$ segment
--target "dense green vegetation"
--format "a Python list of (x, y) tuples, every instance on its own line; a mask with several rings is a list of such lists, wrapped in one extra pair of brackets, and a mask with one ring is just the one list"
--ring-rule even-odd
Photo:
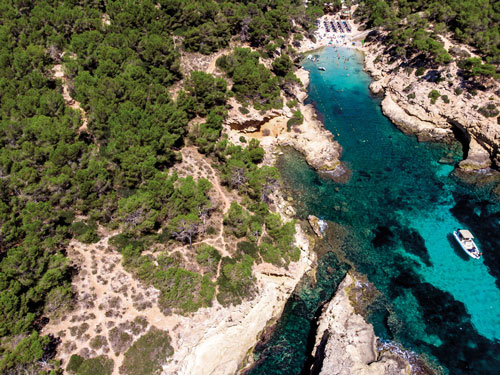
[[(89, 244), (99, 240), (97, 227), (122, 228), (123, 234), (113, 242), (123, 254), (125, 264), (143, 279), (161, 289), (161, 304), (166, 311), (188, 312), (211, 303), (217, 283), (224, 285), (225, 301), (236, 302), (250, 290), (252, 255), (223, 261), (224, 280), (215, 280), (213, 263), (219, 257), (213, 251), (192, 246), (193, 255), (199, 262), (202, 273), (188, 271), (175, 254), (164, 254), (157, 265), (140, 252), (153, 244), (190, 244), (205, 233), (200, 219), (213, 211), (209, 198), (210, 182), (179, 177), (169, 169), (180, 160), (179, 150), (188, 142), (192, 142), (218, 165), (228, 187), (239, 190), (250, 218), (244, 235), (254, 242), (266, 222), (272, 189), (279, 177), (274, 169), (257, 167), (264, 151), (255, 142), (242, 149), (220, 139), (227, 97), (232, 95), (260, 109), (282, 106), (278, 87), (293, 79), (289, 58), (276, 52), (276, 47), (285, 47), (293, 32), (310, 32), (321, 9), (316, 2), (305, 8), (300, 0), (217, 1), (209, 0), (112, 1), (43, 0), (35, 2), (1, 2), (0, 49), (0, 373), (42, 372), (37, 364), (40, 359), (51, 360), (55, 348), (54, 341), (38, 334), (42, 316), (57, 317), (72, 307), (71, 268), (63, 250), (72, 237)], [(240, 48), (225, 60), (224, 69), (234, 84), (230, 94), (225, 80), (198, 71), (183, 78), (180, 67), (180, 49), (208, 54), (228, 45), (231, 38), (248, 43), (276, 60), (271, 71), (259, 63), (257, 54)], [(62, 94), (62, 81), (54, 78), (52, 71), (55, 64), (63, 64), (71, 96), (83, 106), (88, 122), (87, 129), (79, 130), (83, 122), (79, 111), (66, 107)], [(270, 244), (279, 249), (282, 258), (267, 256), (275, 262), (285, 264), (293, 257), (285, 246), (289, 230), (271, 239)], [(74, 364), (73, 372), (107, 371), (109, 363), (100, 359)], [(175, 100), (170, 97), (169, 86), (186, 77), (184, 86)], [(191, 130), (187, 123), (198, 115), (205, 119)]]
[[(244, 207), (233, 201), (223, 221), (225, 235), (234, 237), (236, 241), (243, 239), (256, 250), (251, 252), (239, 251), (231, 257), (222, 258), (220, 278), (215, 278), (221, 256), (216, 249), (205, 244), (193, 245), (196, 239), (204, 234), (203, 215), (209, 216), (212, 209), (207, 194), (210, 188), (209, 182), (201, 178), (197, 183), (192, 178), (178, 179), (175, 174), (168, 180), (171, 188), (163, 203), (159, 202), (161, 210), (155, 211), (157, 197), (148, 201), (150, 206), (141, 205), (141, 212), (151, 212), (156, 224), (146, 226), (146, 232), (142, 221), (138, 221), (135, 226), (130, 226), (119, 235), (112, 238), (111, 243), (123, 254), (125, 266), (137, 275), (139, 279), (158, 288), (160, 292), (159, 305), (165, 313), (175, 312), (183, 314), (195, 311), (201, 307), (211, 306), (217, 283), (219, 287), (218, 301), (224, 305), (241, 303), (242, 299), (253, 295), (254, 289), (251, 267), (256, 262), (260, 262), (260, 256), (265, 261), (281, 266), (287, 266), (289, 262), (298, 260), (300, 251), (292, 245), (295, 232), (295, 222), (283, 223), (279, 214), (271, 214), (268, 207), (272, 200), (272, 194), (279, 183), (279, 174), (275, 167), (258, 166), (264, 156), (264, 151), (254, 138), (245, 148), (228, 143), (225, 138), (216, 143), (212, 159), (216, 161), (222, 175), (222, 182), (230, 189), (236, 190), (243, 197)], [(201, 267), (201, 272), (197, 273), (184, 268), (181, 254), (164, 252), (154, 256), (141, 254), (144, 249), (165, 241), (173, 245), (177, 243), (189, 245), (191, 255)], [(161, 233), (155, 234), (152, 229), (166, 219), (168, 223)], [(136, 213), (136, 204), (131, 212)], [(144, 235), (137, 240), (137, 234)], [(257, 245), (261, 238), (263, 245)], [(131, 195), (125, 202), (135, 197)], [(154, 209), (145, 210), (146, 206)], [(127, 218), (126, 223), (132, 222)]]
[(279, 82), (277, 77), (259, 61), (259, 53), (253, 52), (248, 48), (236, 48), (232, 55), (224, 55), (217, 60), (217, 66), (221, 69), (226, 72), (233, 82), (232, 90), (235, 94), (237, 99), (244, 104), (250, 102), (258, 109), (281, 108), (283, 104), (280, 97)]
[(147, 333), (142, 336), (125, 352), (123, 364), (120, 368), (120, 372), (129, 375), (160, 374), (162, 367), (161, 367), (174, 352), (170, 344), (170, 338), (167, 332), (162, 331), (152, 326)]
[(66, 369), (68, 373), (78, 375), (111, 375), (113, 368), (113, 360), (112, 360), (105, 356), (98, 356), (93, 358), (85, 359), (78, 355), (72, 355)]
[(500, 32), (498, 26), (500, 22), (500, 0), (447, 0), (443, 1), (409, 0), (398, 1), (390, 0), (366, 0), (361, 2), (356, 14), (367, 21), (369, 26), (380, 26), (390, 31), (390, 40), (395, 47), (395, 52), (401, 56), (417, 51), (422, 52), (433, 58), (436, 63), (447, 63), (453, 58), (444, 48), (441, 40), (438, 35), (450, 32), (456, 40), (469, 44), (476, 48), (485, 59), (488, 64), (481, 73), (491, 75), (492, 69), (500, 63)]

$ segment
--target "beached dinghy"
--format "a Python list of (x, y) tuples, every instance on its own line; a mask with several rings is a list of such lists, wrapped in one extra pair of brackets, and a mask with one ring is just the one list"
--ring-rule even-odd
[(465, 252), (470, 256), (475, 259), (479, 259), (482, 254), (478, 249), (476, 245), (473, 240), (474, 238), (470, 231), (464, 229), (462, 230), (458, 229), (452, 233), (455, 238)]

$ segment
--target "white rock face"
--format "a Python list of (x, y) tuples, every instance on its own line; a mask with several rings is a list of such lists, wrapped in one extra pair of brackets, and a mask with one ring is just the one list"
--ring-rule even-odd
[(320, 224), (321, 220), (317, 217), (313, 215), (309, 215), (308, 218), (307, 218), (310, 225), (314, 232), (319, 238), (323, 238), (323, 236), (322, 229)]
[[(364, 67), (374, 80), (369, 87), (374, 94), (385, 94), (385, 99), (381, 103), (384, 114), (392, 120), (404, 133), (416, 135), (420, 141), (448, 141), (454, 139), (453, 128), (464, 133), (466, 138), (470, 139), (470, 151), (467, 159), (459, 164), (460, 168), (467, 170), (475, 170), (489, 167), (493, 162), (496, 167), (500, 168), (500, 126), (497, 122), (496, 117), (485, 117), (477, 111), (491, 103), (500, 109), (500, 98), (498, 94), (500, 87), (498, 81), (491, 80), (487, 82), (488, 90), (484, 91), (477, 90), (477, 95), (469, 95), (460, 85), (460, 79), (457, 75), (458, 69), (455, 61), (434, 71), (428, 70), (421, 76), (416, 76), (414, 70), (407, 71), (397, 65), (401, 62), (390, 60), (382, 54), (384, 46), (379, 43), (367, 44)], [(439, 91), (440, 97), (433, 103), (429, 97), (429, 93), (433, 90)], [(441, 76), (441, 81), (432, 82), (430, 78), (432, 74)]]
[(405, 111), (405, 109), (397, 104), (392, 97), (391, 93), (387, 92), (386, 95), (381, 104), (384, 115), (391, 119), (391, 121), (407, 134), (415, 134), (418, 138), (418, 139), (423, 141), (427, 140), (444, 141), (453, 137), (451, 128), (442, 128), (431, 122), (422, 120), (420, 118)]
[(328, 331), (328, 339), (324, 348), (324, 360), (321, 368), (320, 375), (409, 375), (411, 371), (411, 366), (405, 359), (390, 352), (377, 352), (376, 337), (372, 326), (366, 322), (362, 316), (355, 313), (347, 292), (350, 286), (357, 281), (351, 275), (347, 274), (334, 297), (325, 308), (320, 318), (316, 338), (316, 351), (324, 334)]
[(247, 353), (255, 344), (261, 331), (264, 330), (269, 320), (280, 315), (288, 297), (296, 283), (292, 278), (284, 277), (276, 277), (265, 275), (260, 275), (261, 288), (258, 296), (254, 301), (246, 302), (230, 313), (221, 316), (222, 320), (213, 322), (214, 326), (208, 329), (191, 351), (183, 360), (181, 368), (168, 374), (187, 375), (214, 375), (235, 374), (239, 366), (244, 360)]
[(489, 152), (483, 147), (473, 138), (472, 138), (469, 146), (469, 150), (467, 159), (463, 160), (459, 163), (459, 167), (465, 170), (476, 170), (490, 167), (491, 162)]
[[(233, 143), (237, 143), (240, 133), (259, 133), (262, 127), (272, 123), (282, 129), (278, 134), (262, 136), (259, 139), (266, 152), (272, 154), (277, 146), (290, 146), (302, 154), (310, 166), (320, 172), (323, 176), (338, 180), (346, 180), (350, 173), (340, 160), (342, 149), (339, 143), (335, 141), (332, 133), (325, 129), (322, 123), (317, 118), (314, 107), (303, 103), (307, 95), (298, 85), (293, 91), (298, 103), (292, 110), (286, 106), (282, 109), (274, 109), (262, 113), (251, 107), (247, 107), (248, 113), (242, 114), (240, 110), (241, 104), (232, 98), (229, 103), (231, 107), (225, 122), (226, 132), (229, 136), (237, 136), (230, 139)], [(292, 116), (295, 109), (299, 109), (304, 117), (304, 123), (291, 129), (287, 130), (287, 122)], [(302, 87), (306, 88), (309, 83), (309, 74), (305, 69), (300, 69), (295, 73), (302, 83)], [(238, 130), (239, 134), (231, 130)]]
[(226, 121), (226, 124), (232, 129), (247, 133), (251, 133), (259, 130), (262, 124), (276, 117), (284, 115), (284, 111), (279, 109), (275, 109), (265, 112), (264, 114), (250, 106), (246, 107), (247, 113), (243, 114), (240, 109), (243, 106), (232, 97), (228, 102), (230, 107)]
[(237, 306), (223, 307), (216, 302), (212, 308), (202, 309), (193, 316), (187, 317), (181, 322), (191, 326), (191, 330), (178, 339), (174, 355), (163, 368), (162, 375), (232, 375), (238, 372), (245, 363), (249, 352), (259, 340), (260, 335), (268, 325), (280, 316), (287, 301), (300, 279), (311, 267), (314, 261), (314, 254), (310, 251), (308, 238), (297, 223), (296, 227), (295, 244), (301, 251), (300, 261), (290, 264), (288, 269), (279, 268), (269, 264), (259, 264), (254, 270), (258, 285), (258, 292), (256, 297)]

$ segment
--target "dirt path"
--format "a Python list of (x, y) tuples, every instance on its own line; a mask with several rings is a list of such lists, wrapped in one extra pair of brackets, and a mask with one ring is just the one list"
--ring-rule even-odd
[(87, 125), (88, 123), (87, 117), (85, 112), (82, 108), (80, 103), (76, 101), (70, 96), (70, 92), (67, 78), (64, 73), (64, 70), (62, 64), (56, 64), (53, 68), (54, 77), (62, 81), (63, 92), (62, 94), (65, 101), (66, 105), (73, 109), (81, 112), (82, 120), (82, 124), (78, 130), (79, 133), (88, 131)]
[(216, 62), (218, 58), (225, 54), (227, 54), (231, 53), (233, 49), (231, 48), (227, 48), (225, 49), (220, 51), (213, 55), (213, 57), (210, 62), (207, 69), (206, 68), (206, 72), (210, 74), (214, 74), (215, 73), (217, 68), (216, 66)]
[[(123, 361), (123, 353), (125, 349), (117, 353), (110, 344), (111, 330), (116, 327), (130, 335), (136, 340), (152, 325), (160, 329), (171, 332), (179, 325), (179, 317), (175, 315), (165, 316), (158, 307), (157, 302), (159, 292), (151, 287), (145, 287), (121, 266), (121, 255), (108, 248), (108, 240), (114, 233), (104, 238), (96, 244), (86, 245), (73, 240), (68, 247), (68, 256), (73, 264), (79, 269), (79, 273), (72, 282), (76, 293), (76, 305), (72, 312), (58, 321), (52, 321), (44, 328), (43, 333), (61, 337), (62, 341), (58, 348), (58, 356), (63, 362), (64, 368), (72, 354), (83, 354), (84, 357), (100, 355), (105, 355), (112, 359), (115, 363), (113, 375), (119, 375), (118, 370)], [(91, 340), (97, 336), (103, 336), (106, 343), (99, 348), (92, 348)], [(144, 317), (147, 325), (140, 327), (134, 322), (137, 317)], [(174, 350), (178, 349), (175, 340), (173, 342)]]
[[(212, 188), (216, 194), (210, 195), (216, 199), (216, 204), (220, 204), (220, 217), (216, 217), (217, 222), (216, 227), (218, 235), (215, 237), (209, 238), (193, 243), (193, 246), (203, 244), (207, 244), (216, 248), (220, 251), (223, 256), (231, 256), (228, 250), (231, 246), (225, 241), (224, 234), (223, 217), (228, 211), (232, 201), (238, 201), (241, 199), (236, 194), (228, 191), (222, 186), (218, 171), (214, 169), (207, 158), (198, 152), (196, 148), (192, 146), (182, 148), (181, 152), (183, 157), (182, 162), (174, 167), (180, 177), (184, 177), (191, 175), (195, 178), (205, 178), (211, 182)], [(183, 245), (172, 250), (182, 252), (186, 250), (189, 245)]]
[(463, 50), (464, 50), (472, 56), (470, 57), (478, 57), (475, 53), (471, 51), (470, 47), (462, 44), (458, 44), (450, 39), (450, 38), (443, 35), (439, 35), (439, 37), (442, 41), (444, 43), (444, 47), (449, 53), (450, 48), (455, 47), (457, 47)]

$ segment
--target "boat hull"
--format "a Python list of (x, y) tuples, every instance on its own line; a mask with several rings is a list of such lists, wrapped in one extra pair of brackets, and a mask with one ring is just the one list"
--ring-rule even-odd
[(457, 231), (455, 231), (454, 230), (453, 235), (463, 251), (471, 257), (475, 259), (480, 259), (481, 255), (476, 245), (474, 243), (474, 248), (472, 249), (467, 249), (464, 245), (462, 241), (459, 236)]

